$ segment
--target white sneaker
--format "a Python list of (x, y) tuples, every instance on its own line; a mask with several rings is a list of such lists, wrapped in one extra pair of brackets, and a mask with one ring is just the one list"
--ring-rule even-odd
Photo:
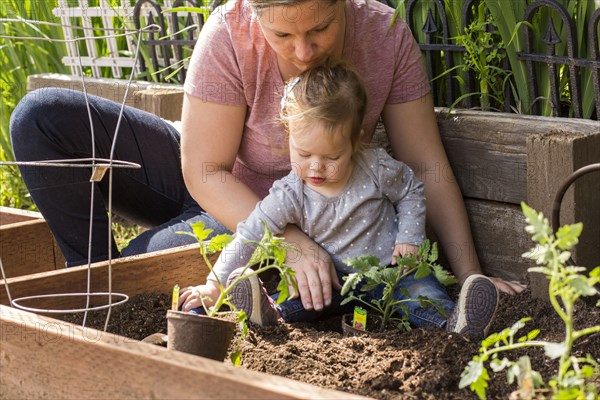
[(468, 277), (462, 287), (456, 306), (447, 321), (446, 330), (450, 332), (454, 332), (478, 339), (482, 339), (487, 336), (487, 332), (494, 318), (499, 301), (499, 293), (493, 281), (487, 277), (479, 274), (475, 274)]
[[(236, 308), (245, 312), (251, 322), (260, 326), (269, 326), (276, 325), (279, 315), (272, 300), (263, 286), (258, 276), (254, 275), (239, 282), (233, 289), (231, 293), (231, 301)], [(231, 273), (227, 281), (227, 287), (245, 270), (245, 274), (251, 273), (251, 269), (239, 268)]]

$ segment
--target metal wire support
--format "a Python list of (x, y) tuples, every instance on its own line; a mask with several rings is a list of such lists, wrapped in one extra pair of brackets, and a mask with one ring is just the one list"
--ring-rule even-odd
[(563, 183), (557, 192), (555, 196), (553, 204), (552, 217), (552, 228), (555, 233), (560, 226), (560, 209), (562, 202), (563, 197), (570, 186), (579, 178), (589, 173), (596, 171), (600, 171), (600, 163), (594, 163), (580, 168), (573, 172)]
[[(134, 30), (126, 29), (124, 33), (113, 33), (106, 36), (114, 37), (132, 35), (138, 36), (133, 68), (127, 84), (120, 110), (108, 159), (97, 158), (95, 154), (94, 125), (93, 125), (79, 48), (76, 46), (79, 63), (80, 73), (90, 126), (92, 149), (92, 158), (24, 162), (0, 162), (0, 165), (32, 165), (38, 167), (90, 168), (92, 171), (90, 181), (91, 186), (90, 201), (90, 227), (88, 259), (87, 289), (86, 293), (69, 293), (37, 295), (11, 299), (10, 293), (3, 266), (0, 259), (0, 270), (10, 303), (14, 307), (27, 311), (45, 313), (74, 313), (85, 312), (82, 325), (85, 326), (88, 312), (93, 310), (108, 309), (104, 329), (107, 330), (112, 307), (126, 302), (129, 297), (125, 294), (112, 292), (112, 260), (111, 249), (112, 233), (110, 228), (112, 224), (112, 181), (114, 168), (141, 168), (139, 164), (114, 159), (115, 148), (126, 101), (133, 78), (136, 65), (139, 58), (140, 43), (143, 31), (156, 31), (159, 27), (155, 25), (149, 25), (143, 28)], [(109, 238), (108, 263), (108, 292), (91, 293), (91, 258), (94, 188), (96, 183), (102, 180), (107, 170), (109, 179), (108, 202), (108, 233)], [(27, 307), (18, 303), (21, 301), (48, 298), (52, 297), (83, 297), (87, 300), (85, 307), (76, 309), (46, 309)], [(19, 37), (0, 35), (0, 38), (27, 40), (45, 40), (59, 42), (73, 42), (77, 43), (83, 40), (94, 39), (99, 37), (80, 37), (72, 39), (56, 39), (45, 37)], [(108, 297), (107, 304), (91, 307), (90, 302), (91, 297), (100, 297)], [(17, 19), (9, 22), (37, 24), (53, 24), (48, 22)], [(113, 296), (118, 300), (113, 302)]]
[[(562, 184), (556, 194), (554, 199), (552, 213), (552, 229), (554, 233), (559, 229), (560, 225), (560, 210), (563, 198), (566, 192), (573, 183), (578, 179), (583, 176), (596, 171), (600, 171), (600, 163), (594, 163), (580, 168), (573, 172)], [(571, 257), (567, 262), (571, 265), (575, 264), (574, 263)]]

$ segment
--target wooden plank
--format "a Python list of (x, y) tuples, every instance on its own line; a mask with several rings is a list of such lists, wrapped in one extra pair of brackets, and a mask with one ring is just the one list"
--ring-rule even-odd
[[(155, 114), (163, 118), (174, 121), (180, 119), (183, 96), (183, 89), (182, 85), (164, 84), (159, 84), (141, 81), (133, 81), (130, 87), (126, 104)], [(99, 96), (122, 104), (128, 82), (124, 80), (104, 78), (100, 79), (94, 78), (86, 78), (86, 87), (88, 94)], [(28, 76), (27, 91), (48, 88), (61, 88), (82, 91), (81, 77), (58, 74), (39, 74)]]
[[(438, 125), (447, 154), (464, 196), (473, 198), (518, 204), (527, 198), (527, 138), (532, 135), (554, 131), (597, 133), (600, 129), (600, 125), (595, 121), (559, 118), (553, 118), (464, 110), (449, 112), (444, 108), (436, 108)], [(442, 179), (446, 179), (450, 174), (438, 166), (435, 172)]]
[(180, 88), (154, 88), (143, 90), (135, 92), (135, 107), (145, 110), (170, 121), (180, 121), (183, 104), (183, 94)]
[[(443, 137), (443, 143), (457, 181), (462, 192), (465, 196), (487, 200), (498, 201), (516, 204), (526, 197), (527, 172), (527, 158), (525, 152), (525, 140), (523, 140), (522, 152), (515, 152), (508, 146), (503, 146), (499, 139), (493, 142), (475, 141), (470, 139), (451, 137)], [(440, 174), (441, 179), (452, 179), (449, 170), (435, 171)], [(505, 138), (505, 136), (499, 135), (497, 139)]]
[(62, 254), (55, 243), (53, 236), (47, 224), (43, 219), (35, 218), (27, 221), (19, 222), (0, 226), (0, 257), (7, 277), (13, 277), (54, 270), (58, 268), (64, 268), (65, 262)]
[(477, 253), (483, 270), (486, 274), (503, 278), (508, 280), (527, 281), (527, 269), (534, 265), (530, 261), (522, 258), (522, 254), (530, 249), (534, 245), (525, 231), (525, 219), (518, 205), (470, 199), (465, 199), (465, 203), (469, 217)]
[(41, 213), (33, 211), (24, 210), (8, 207), (0, 206), (0, 226), (5, 225), (26, 221), (34, 220), (43, 218)]
[[(93, 264), (90, 269), (91, 292), (107, 292), (109, 273), (112, 277), (112, 291), (132, 296), (144, 293), (170, 293), (175, 284), (182, 286), (198, 284), (206, 278), (208, 270), (201, 258), (198, 245), (194, 244), (161, 251), (121, 258), (113, 260), (110, 269), (108, 261)], [(7, 279), (11, 297), (16, 298), (38, 295), (87, 292), (88, 266), (80, 266), (66, 269)], [(66, 297), (62, 296), (34, 300), (20, 305), (42, 309), (66, 309), (83, 307), (85, 299), (81, 297)], [(3, 282), (0, 280), (0, 304), (9, 304), (8, 297)], [(106, 299), (92, 299), (92, 304), (105, 304)]]
[(6, 307), (0, 305), (0, 384), (2, 388), (0, 395), (2, 399), (29, 398), (65, 399), (134, 398), (263, 399), (359, 399), (364, 397), (321, 388), (288, 379), (234, 367), (215, 361), (140, 342), (88, 328), (83, 328), (71, 324)]
[[(592, 163), (600, 163), (600, 122), (598, 122), (596, 131), (592, 133), (556, 131), (533, 135), (528, 140), (528, 204), (551, 220), (554, 200), (557, 192), (563, 183), (575, 170)], [(597, 265), (600, 258), (600, 192), (600, 173), (593, 172), (577, 180), (564, 195), (560, 211), (560, 225), (583, 222), (584, 228), (579, 244), (573, 252), (573, 257), (577, 265), (592, 267)], [(531, 278), (532, 293), (535, 297), (547, 298), (547, 280), (541, 274), (533, 274)]]

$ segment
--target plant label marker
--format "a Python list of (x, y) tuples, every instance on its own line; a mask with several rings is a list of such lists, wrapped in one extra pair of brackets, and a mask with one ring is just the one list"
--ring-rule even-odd
[(171, 308), (173, 311), (177, 311), (178, 310), (179, 294), (179, 287), (177, 283), (173, 288), (172, 297), (172, 304)]
[(357, 306), (354, 310), (353, 327), (356, 329), (364, 331), (366, 330), (367, 311), (366, 310), (362, 308)]

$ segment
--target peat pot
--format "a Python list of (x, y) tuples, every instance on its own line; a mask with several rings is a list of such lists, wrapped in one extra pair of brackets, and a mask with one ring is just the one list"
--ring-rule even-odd
[(178, 311), (167, 310), (168, 332), (167, 348), (219, 361), (223, 361), (226, 355), (233, 336), (236, 325), (234, 322), (222, 319)]
[[(345, 336), (353, 336), (370, 335), (372, 330), (366, 330), (359, 329), (354, 327), (353, 318), (353, 314), (344, 314), (342, 317), (342, 331)], [(374, 323), (377, 319), (376, 315), (372, 317), (370, 315), (370, 322)]]

